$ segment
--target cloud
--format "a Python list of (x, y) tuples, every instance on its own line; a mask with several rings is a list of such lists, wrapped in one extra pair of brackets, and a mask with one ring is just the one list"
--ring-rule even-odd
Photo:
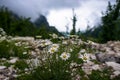
[[(84, 1), (80, 3), (80, 6), (75, 8), (75, 12), (77, 16), (77, 22), (76, 27), (77, 31), (80, 27), (80, 31), (81, 29), (82, 31), (86, 29), (88, 24), (89, 25), (92, 27), (101, 23), (102, 10), (104, 12), (106, 9), (108, 2), (108, 0), (98, 0), (100, 1), (96, 0), (84, 0)], [(69, 32), (72, 28), (72, 19), (71, 21), (72, 15), (72, 9), (64, 9), (62, 10), (51, 10), (48, 16), (47, 15), (48, 20), (52, 26), (53, 25), (57, 27), (56, 28), (60, 31), (66, 31), (65, 25), (66, 27), (66, 25), (69, 26)]]
[(75, 8), (75, 10), (77, 17), (78, 21), (77, 22), (77, 26), (76, 24), (77, 29), (80, 28), (81, 30), (85, 30), (88, 22), (89, 21), (90, 26), (94, 26), (94, 25), (99, 23), (100, 21), (100, 17), (102, 16), (101, 12), (106, 10), (107, 5), (108, 1), (111, 1), (113, 3), (116, 1), (114, 0), (0, 0), (0, 5), (2, 5), (6, 6), (11, 10), (22, 16), (31, 17), (33, 21), (34, 20), (40, 15), (38, 14), (41, 14), (45, 15), (48, 19), (49, 23), (54, 26), (56, 26), (56, 28), (60, 31), (65, 31), (65, 25), (66, 27), (67, 23), (71, 30), (72, 28), (72, 20), (71, 22), (72, 14), (72, 8)]
[(68, 8), (72, 8), (79, 7), (81, 1), (79, 0), (74, 1), (76, 0), (0, 0), (0, 5), (3, 5), (9, 7), (9, 9), (19, 14), (20, 15), (28, 17), (32, 17), (32, 19), (33, 19), (37, 18), (39, 14), (43, 14), (46, 15), (50, 13), (48, 12), (52, 9), (59, 9)]

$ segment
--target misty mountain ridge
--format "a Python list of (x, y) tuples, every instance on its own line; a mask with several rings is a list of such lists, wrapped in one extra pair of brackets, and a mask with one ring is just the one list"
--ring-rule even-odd
[(21, 16), (18, 14), (10, 10), (9, 9), (9, 8), (3, 6), (1, 7), (0, 8), (0, 28), (3, 28), (8, 35), (15, 36), (33, 36), (40, 35), (44, 37), (45, 38), (50, 38), (49, 34), (56, 33), (54, 34), (61, 35), (61, 33), (54, 27), (56, 26), (50, 26), (48, 21), (47, 20), (47, 19), (44, 15), (40, 14), (38, 18), (34, 21), (33, 20), (32, 22), (30, 17), (28, 18), (24, 17), (26, 16)]

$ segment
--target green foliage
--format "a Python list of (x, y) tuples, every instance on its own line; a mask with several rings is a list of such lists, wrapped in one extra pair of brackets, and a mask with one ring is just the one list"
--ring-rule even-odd
[(1, 42), (0, 43), (0, 58), (10, 58), (11, 56), (14, 57), (24, 58), (28, 58), (29, 56), (29, 54), (23, 54), (23, 52), (27, 52), (27, 50), (22, 46), (15, 46), (15, 43), (13, 42), (9, 42), (5, 40)]
[(69, 66), (69, 62), (67, 61), (62, 61), (61, 59), (57, 60), (56, 58), (56, 54), (54, 54), (52, 58), (49, 58), (45, 61), (48, 61), (39, 66), (33, 71), (31, 73), (32, 75), (32, 79), (35, 80), (70, 80), (71, 78), (70, 77)]
[(41, 16), (43, 17), (41, 20), (41, 17), (36, 20), (35, 23), (32, 23), (30, 20), (30, 18), (19, 17), (19, 16), (10, 11), (5, 7), (3, 6), (4, 7), (0, 7), (0, 27), (4, 29), (7, 34), (13, 36), (33, 36), (38, 35), (42, 36), (43, 39), (48, 38), (49, 38), (49, 33), (54, 33), (54, 32), (58, 34), (60, 33), (53, 27), (50, 27), (45, 17), (46, 16)]
[(22, 75), (17, 77), (15, 80), (34, 80), (32, 76), (29, 74), (24, 74)]
[(120, 40), (119, 36), (117, 35), (119, 35), (120, 27), (115, 25), (119, 24), (120, 23), (115, 21), (117, 21), (119, 17), (119, 12), (120, 14), (119, 9), (120, 11), (120, 5), (119, 7), (120, 3), (120, 0), (119, 0), (115, 2), (117, 3), (115, 5), (111, 5), (111, 3), (109, 2), (107, 11), (106, 12), (103, 16), (102, 19), (102, 23), (103, 23), (102, 27), (102, 31), (100, 37), (100, 38), (102, 42), (106, 42), (112, 40)]
[(0, 42), (0, 58), (9, 58), (12, 53), (11, 50), (10, 46), (12, 45), (7, 43), (9, 42), (5, 41), (2, 41), (4, 42)]
[(57, 43), (61, 41), (59, 38), (58, 38), (53, 39), (52, 37), (51, 41), (54, 43)]
[(119, 13), (120, 7), (120, 0), (116, 0), (116, 3), (113, 5), (112, 6), (110, 2), (109, 1), (107, 9), (105, 13), (104, 12), (102, 18), (101, 16), (102, 23), (95, 27), (87, 29), (84, 33), (83, 31), (80, 36), (85, 39), (85, 38), (91, 40), (91, 38), (93, 38), (92, 40), (96, 42), (99, 42), (104, 43), (111, 40), (113, 41), (114, 40), (120, 40), (120, 34), (119, 36), (120, 32), (120, 25), (119, 27), (120, 23), (120, 17), (119, 19), (120, 15), (120, 11)]
[(110, 78), (109, 74), (96, 70), (97, 71), (92, 71), (92, 73), (93, 74), (89, 75), (90, 80), (110, 80)]
[(17, 61), (14, 65), (14, 67), (20, 69), (21, 70), (25, 70), (25, 68), (28, 68), (28, 64), (23, 60), (21, 60)]
[(111, 80), (119, 80), (120, 79), (120, 75), (117, 76)]
[(8, 62), (4, 62), (4, 64), (3, 65), (7, 67), (9, 67), (14, 64)]
[(49, 39), (50, 37), (49, 33), (50, 35), (50, 33), (47, 28), (43, 25), (43, 27), (42, 25), (39, 29), (38, 27), (37, 34), (37, 35), (41, 35), (42, 37), (40, 38), (45, 39)]
[(33, 36), (36, 34), (34, 32), (35, 28), (31, 22), (30, 23), (30, 18), (28, 18), (26, 19), (21, 17), (21, 18), (7, 9), (8, 8), (2, 7), (0, 7), (0, 27), (2, 27), (8, 35), (17, 36), (15, 35), (24, 36)]
[(70, 35), (75, 35), (75, 30), (72, 29), (70, 33)]

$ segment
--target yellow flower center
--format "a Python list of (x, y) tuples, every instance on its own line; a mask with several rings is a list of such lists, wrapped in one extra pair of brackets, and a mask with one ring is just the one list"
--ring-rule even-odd
[(52, 46), (55, 48), (57, 48), (57, 46)]
[(55, 50), (53, 49), (51, 49), (51, 52), (55, 52)]
[(83, 56), (83, 60), (87, 60), (87, 57), (85, 56)]
[(66, 58), (68, 56), (64, 55), (63, 54), (63, 58)]

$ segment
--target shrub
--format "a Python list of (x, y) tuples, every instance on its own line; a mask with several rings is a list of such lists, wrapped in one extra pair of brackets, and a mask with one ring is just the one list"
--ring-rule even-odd
[(23, 60), (21, 60), (17, 61), (14, 65), (16, 69), (17, 68), (21, 70), (25, 70), (23, 69), (28, 68), (28, 64)]
[(0, 58), (6, 58), (15, 57), (24, 58), (28, 58), (29, 56), (29, 54), (23, 54), (23, 52), (27, 52), (29, 51), (22, 46), (15, 46), (15, 42), (11, 41), (9, 42), (5, 40), (1, 42), (0, 43)]

